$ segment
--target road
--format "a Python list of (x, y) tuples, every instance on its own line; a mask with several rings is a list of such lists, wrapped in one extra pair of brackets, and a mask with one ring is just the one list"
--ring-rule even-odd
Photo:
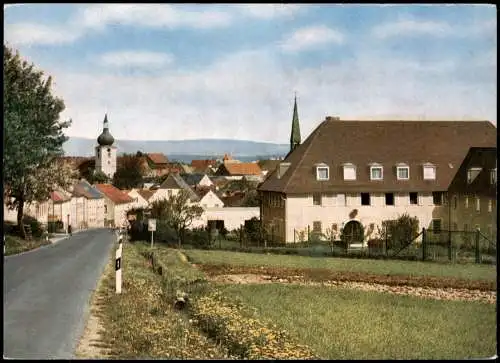
[(79, 339), (82, 334), (89, 311), (89, 303), (91, 295), (109, 259), (110, 250), (116, 240), (115, 234), (106, 229), (84, 231), (49, 246), (18, 255), (5, 257), (4, 264), (4, 358), (42, 359), (72, 359)]

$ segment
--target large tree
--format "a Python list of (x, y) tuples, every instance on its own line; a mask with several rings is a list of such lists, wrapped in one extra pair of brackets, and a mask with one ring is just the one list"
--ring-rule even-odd
[(25, 204), (36, 201), (41, 201), (47, 198), (56, 185), (63, 188), (67, 187), (66, 183), (70, 180), (67, 175), (63, 175), (66, 171), (63, 164), (54, 162), (57, 157), (63, 155), (62, 145), (67, 139), (62, 131), (71, 125), (71, 121), (60, 122), (59, 117), (65, 107), (63, 101), (51, 93), (52, 77), (44, 77), (43, 71), (35, 70), (35, 66), (21, 59), (20, 55), (4, 45), (4, 154), (3, 163), (5, 195), (8, 200), (8, 206), (13, 209), (17, 209), (17, 221), (24, 238), (23, 216)]
[(143, 181), (143, 174), (141, 162), (139, 157), (132, 155), (124, 154), (126, 155), (121, 156), (119, 166), (116, 171), (113, 178), (113, 185), (121, 189), (129, 189), (138, 187), (142, 187)]
[(180, 247), (183, 240), (184, 233), (193, 221), (201, 216), (203, 212), (203, 208), (200, 206), (191, 202), (189, 198), (189, 193), (184, 190), (182, 190), (176, 194), (171, 196), (167, 199), (162, 199), (154, 201), (151, 206), (151, 216), (167, 223), (170, 227), (174, 229), (176, 233), (179, 245)]

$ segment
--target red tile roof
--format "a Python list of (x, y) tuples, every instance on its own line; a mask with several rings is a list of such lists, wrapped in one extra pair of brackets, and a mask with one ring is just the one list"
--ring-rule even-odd
[(54, 191), (50, 193), (50, 197), (53, 202), (56, 203), (60, 203), (68, 201), (72, 198), (62, 192), (58, 191)]
[(121, 204), (126, 203), (133, 202), (133, 199), (127, 194), (123, 191), (110, 184), (96, 184), (95, 187), (100, 191), (107, 197), (116, 204)]
[(147, 155), (151, 162), (156, 165), (161, 165), (166, 164), (169, 162), (167, 157), (162, 153), (148, 153)]
[(209, 166), (215, 165), (216, 164), (216, 160), (214, 159), (207, 159), (203, 160), (192, 160), (191, 162), (191, 166), (196, 169), (199, 169), (204, 170)]
[(222, 170), (222, 172), (227, 171), (227, 174), (232, 175), (257, 175), (261, 176), (262, 172), (258, 164), (256, 163), (227, 163), (223, 165), (220, 167), (226, 170)]

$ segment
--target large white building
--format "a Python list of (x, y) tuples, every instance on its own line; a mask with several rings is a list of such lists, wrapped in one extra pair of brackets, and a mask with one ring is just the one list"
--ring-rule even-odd
[[(471, 147), (496, 147), (496, 127), (488, 121), (345, 121), (328, 116), (309, 136), (302, 144), (294, 144), (290, 153), (266, 179), (259, 188), (261, 196), (261, 220), (264, 225), (272, 225), (276, 240), (284, 242), (298, 242), (305, 232), (325, 233), (327, 229), (336, 231), (338, 235), (343, 231), (351, 231), (353, 236), (360, 235), (356, 230), (364, 229), (364, 242), (376, 236), (378, 228), (384, 220), (394, 220), (405, 213), (418, 218), (420, 227), (435, 229), (454, 229), (454, 222), (462, 228), (463, 224), (476, 225), (463, 220), (454, 221), (448, 202), (451, 184)], [(496, 230), (496, 220), (492, 218), (490, 222), (480, 228)]]
[(102, 172), (110, 178), (114, 178), (113, 177), (116, 171), (117, 165), (117, 148), (113, 146), (114, 140), (113, 136), (109, 133), (109, 124), (106, 113), (103, 124), (103, 131), (96, 140), (98, 144), (95, 148), (95, 170)]

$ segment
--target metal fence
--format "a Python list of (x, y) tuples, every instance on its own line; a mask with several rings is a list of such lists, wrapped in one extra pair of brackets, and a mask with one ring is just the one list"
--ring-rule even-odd
[(328, 241), (320, 238), (307, 238), (295, 243), (281, 243), (275, 242), (271, 239), (252, 238), (241, 228), (237, 234), (217, 237), (217, 242), (212, 244), (212, 248), (220, 249), (239, 250), (250, 252), (264, 252), (310, 256), (326, 256), (372, 258), (447, 262), (456, 263), (481, 263), (496, 264), (497, 247), (496, 238), (486, 236), (478, 230), (474, 231), (456, 231), (444, 230), (436, 231), (423, 228), (420, 232), (405, 241), (385, 240), (370, 240), (362, 244), (358, 243), (350, 244), (337, 240)]

